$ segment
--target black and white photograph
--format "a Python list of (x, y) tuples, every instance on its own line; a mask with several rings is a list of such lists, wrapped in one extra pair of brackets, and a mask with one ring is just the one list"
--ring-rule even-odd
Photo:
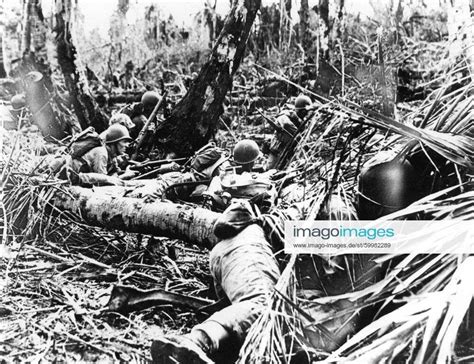
[(0, 0), (0, 364), (22, 363), (287, 364), (427, 364), (474, 363), (474, 0)]

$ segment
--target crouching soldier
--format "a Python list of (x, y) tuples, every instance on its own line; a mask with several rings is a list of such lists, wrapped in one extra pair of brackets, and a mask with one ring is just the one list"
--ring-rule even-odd
[(136, 139), (148, 119), (152, 113), (155, 107), (161, 99), (161, 96), (157, 92), (153, 91), (147, 91), (141, 96), (141, 101), (127, 105), (118, 112), (121, 114), (125, 114), (129, 116), (134, 126), (130, 128), (130, 136), (134, 139)]
[(238, 142), (235, 146), (232, 153), (232, 158), (219, 175), (213, 177), (204, 196), (207, 201), (207, 207), (215, 211), (224, 211), (231, 203), (237, 200), (247, 200), (256, 205), (265, 212), (269, 210), (274, 204), (276, 197), (276, 190), (270, 178), (272, 173), (260, 173), (256, 171), (256, 162), (261, 155), (259, 147), (253, 140), (246, 139)]
[(300, 95), (295, 99), (294, 110), (286, 110), (279, 115), (276, 120), (277, 131), (271, 141), (269, 149), (269, 153), (267, 161), (267, 168), (269, 169), (278, 168), (279, 164), (292, 154), (291, 145), (294, 144), (293, 141), (297, 134), (301, 130), (309, 111), (308, 108), (312, 103), (311, 99), (308, 96)]
[(188, 202), (201, 203), (206, 207), (215, 211), (224, 211), (232, 200), (238, 199), (253, 200), (250, 202), (258, 203), (259, 207), (272, 206), (276, 192), (270, 180), (269, 173), (257, 173), (255, 163), (261, 155), (258, 145), (253, 140), (242, 140), (236, 144), (230, 158), (226, 151), (210, 143), (199, 150), (185, 165), (182, 171), (169, 173), (159, 176), (157, 185), (147, 186), (140, 191), (135, 191), (136, 196), (144, 196), (147, 203), (163, 197), (173, 201), (183, 200)]
[(67, 149), (68, 154), (65, 156), (56, 160), (51, 167), (53, 172), (57, 172), (58, 177), (64, 179), (69, 179), (73, 184), (86, 185), (96, 185), (103, 184), (122, 185), (121, 180), (130, 178), (134, 175), (133, 171), (127, 169), (122, 175), (118, 176), (121, 171), (116, 159), (124, 154), (131, 140), (128, 130), (125, 126), (118, 124), (112, 124), (104, 133), (99, 136), (91, 127), (74, 137)]

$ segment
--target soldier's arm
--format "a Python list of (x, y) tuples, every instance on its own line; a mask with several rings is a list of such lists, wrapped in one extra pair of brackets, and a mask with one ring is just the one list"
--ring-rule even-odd
[(78, 176), (79, 180), (79, 184), (83, 186), (87, 186), (91, 185), (98, 186), (110, 185), (123, 186), (124, 182), (120, 178), (99, 173), (79, 173)]
[(104, 148), (93, 148), (95, 149), (91, 151), (89, 161), (90, 159), (90, 164), (92, 172), (107, 175), (107, 169), (108, 159), (107, 150)]

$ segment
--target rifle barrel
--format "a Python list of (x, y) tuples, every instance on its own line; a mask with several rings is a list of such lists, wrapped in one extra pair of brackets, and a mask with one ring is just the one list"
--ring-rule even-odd
[(279, 125), (264, 114), (260, 111), (262, 110), (257, 109), (257, 112), (267, 120), (265, 121), (268, 121), (272, 127), (278, 131), (282, 132), (287, 134), (288, 136), (293, 137), (293, 134), (292, 134), (288, 131)]
[(158, 111), (163, 104), (168, 92), (165, 92), (162, 96), (160, 100), (157, 104), (153, 110), (151, 114), (142, 128), (137, 138), (137, 143), (136, 147), (135, 152), (132, 157), (131, 160), (136, 160), (137, 157), (140, 149), (142, 146), (144, 142), (146, 132), (151, 122), (156, 116), (158, 112)]

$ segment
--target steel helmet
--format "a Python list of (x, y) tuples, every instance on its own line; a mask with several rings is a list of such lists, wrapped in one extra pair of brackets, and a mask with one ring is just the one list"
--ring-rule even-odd
[(120, 124), (113, 124), (106, 130), (105, 135), (105, 143), (108, 144), (114, 143), (123, 140), (133, 141), (129, 134), (128, 129), (124, 126)]
[(121, 113), (117, 113), (113, 115), (112, 116), (109, 122), (109, 126), (116, 124), (119, 124), (124, 126), (128, 129), (132, 129), (135, 125), (132, 121), (130, 117), (128, 115)]
[(134, 64), (130, 59), (127, 63), (126, 61), (125, 68), (127, 70), (133, 70), (134, 68)]
[(233, 159), (236, 163), (241, 164), (248, 164), (254, 162), (260, 155), (260, 151), (259, 147), (255, 141), (249, 139), (245, 139), (238, 142), (235, 146), (233, 150)]
[(301, 94), (296, 98), (295, 103), (295, 109), (298, 110), (305, 109), (305, 107), (311, 105), (312, 103), (311, 99), (307, 96), (303, 94)]
[(144, 93), (141, 98), (141, 102), (145, 108), (153, 108), (158, 103), (160, 99), (160, 95), (157, 92), (153, 91), (148, 91)]
[(23, 94), (17, 94), (13, 96), (10, 101), (12, 106), (14, 110), (19, 110), (24, 107), (26, 106), (26, 102), (25, 95)]
[(358, 199), (358, 215), (361, 220), (373, 220), (402, 209), (423, 196), (417, 196), (416, 182), (418, 178), (417, 173), (412, 164), (404, 157), (395, 154), (391, 157), (392, 152), (380, 154), (366, 163), (361, 170), (359, 178), (359, 187), (360, 195)]

